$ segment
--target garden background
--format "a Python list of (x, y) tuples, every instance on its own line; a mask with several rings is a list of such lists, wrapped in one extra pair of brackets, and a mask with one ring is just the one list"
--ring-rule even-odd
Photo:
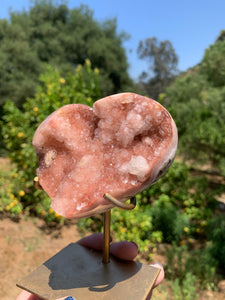
[[(35, 1), (28, 11), (11, 12), (9, 20), (0, 19), (0, 157), (0, 228), (3, 232), (0, 268), (4, 271), (0, 274), (3, 294), (0, 299), (12, 299), (11, 292), (9, 287), (11, 273), (15, 270), (20, 274), (29, 273), (31, 261), (33, 267), (43, 262), (42, 258), (55, 253), (67, 242), (79, 237), (89, 232), (101, 231), (102, 220), (100, 215), (76, 221), (69, 221), (56, 214), (50, 207), (50, 200), (43, 191), (36, 190), (33, 185), (33, 180), (38, 163), (36, 155), (31, 143), (34, 132), (40, 123), (52, 112), (63, 105), (71, 103), (80, 103), (92, 106), (95, 101), (109, 94), (127, 91), (139, 93), (154, 98), (167, 108), (176, 122), (179, 135), (179, 145), (176, 159), (165, 176), (151, 187), (137, 195), (137, 208), (131, 212), (114, 209), (112, 216), (112, 233), (115, 240), (134, 240), (139, 246), (139, 260), (147, 263), (157, 259), (164, 265), (166, 273), (166, 283), (158, 288), (156, 299), (223, 299), (225, 291), (225, 107), (225, 31), (221, 31), (215, 39), (215, 43), (208, 47), (201, 62), (184, 72), (179, 72), (177, 68), (178, 58), (171, 42), (167, 40), (160, 41), (157, 37), (148, 37), (140, 42), (137, 52), (141, 60), (145, 60), (149, 68), (149, 73), (143, 72), (137, 81), (133, 82), (128, 73), (128, 64), (123, 42), (129, 36), (125, 33), (118, 34), (116, 19), (99, 22), (93, 18), (93, 12), (86, 6), (70, 9), (64, 4), (57, 4), (51, 1)], [(51, 245), (52, 254), (47, 251), (42, 255), (38, 251)], [(33, 259), (38, 252), (40, 256), (38, 260)]]

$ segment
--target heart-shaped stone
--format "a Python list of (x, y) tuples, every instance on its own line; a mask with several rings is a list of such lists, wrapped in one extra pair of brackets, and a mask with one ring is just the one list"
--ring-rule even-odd
[(64, 106), (54, 112), (38, 127), (33, 139), (33, 144), (39, 158), (39, 166), (37, 173), (41, 186), (53, 200), (51, 206), (57, 213), (68, 218), (77, 218), (89, 216), (109, 209), (113, 206), (103, 198), (104, 193), (108, 193), (120, 200), (124, 201), (152, 184), (164, 174), (174, 159), (177, 146), (177, 131), (175, 123), (167, 110), (154, 100), (132, 93), (124, 93), (110, 96), (95, 102), (93, 109), (87, 106), (79, 104), (72, 104)]

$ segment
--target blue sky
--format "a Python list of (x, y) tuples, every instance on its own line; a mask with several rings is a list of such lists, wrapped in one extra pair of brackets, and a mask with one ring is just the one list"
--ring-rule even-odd
[[(221, 30), (225, 28), (225, 0), (156, 0), (85, 0), (81, 1), (77, 0), (67, 0), (69, 8), (79, 7), (81, 3), (88, 5), (94, 12), (94, 18), (99, 21), (103, 21), (112, 18), (117, 17), (118, 32), (124, 31), (130, 34), (130, 39), (123, 44), (127, 51), (128, 61), (130, 65), (129, 70), (131, 76), (136, 80), (141, 72), (147, 69), (147, 65), (145, 61), (138, 59), (137, 52), (138, 42), (146, 38), (155, 36), (160, 40), (170, 40), (179, 58), (179, 62), (178, 66), (179, 70), (184, 71), (201, 61), (205, 50), (209, 45), (213, 43)], [(20, 10), (23, 8), (28, 9), (30, 4), (30, 0), (1, 0), (0, 11), (0, 18), (8, 18), (9, 6), (13, 10)]]

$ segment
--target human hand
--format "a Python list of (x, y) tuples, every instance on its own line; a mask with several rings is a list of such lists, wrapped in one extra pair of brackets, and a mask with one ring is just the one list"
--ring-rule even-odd
[[(110, 254), (122, 260), (132, 261), (137, 255), (138, 253), (138, 247), (134, 242), (122, 241), (120, 242), (116, 242), (111, 244), (110, 247)], [(91, 235), (82, 239), (78, 242), (79, 244), (92, 249), (97, 250), (102, 250), (103, 246), (103, 236), (100, 232), (95, 234)], [(16, 300), (40, 300), (42, 299), (38, 297), (25, 291), (22, 291)], [(154, 284), (153, 288), (154, 288), (160, 284), (164, 278), (164, 270), (163, 268), (160, 264), (156, 263), (152, 265), (157, 268), (162, 269), (161, 270)], [(74, 298), (69, 296), (70, 297), (64, 298), (65, 297), (56, 300), (74, 300)], [(146, 299), (147, 300), (151, 299), (152, 294), (152, 290)]]
[[(138, 252), (138, 247), (134, 242), (122, 241), (120, 242), (116, 242), (111, 244), (110, 247), (110, 254), (120, 259), (130, 261), (134, 259), (137, 256)], [(103, 236), (100, 232), (95, 234), (91, 235), (80, 240), (78, 243), (86, 247), (91, 248), (95, 250), (102, 250), (103, 246)], [(161, 270), (153, 286), (153, 290), (156, 287), (163, 281), (164, 277), (164, 270), (162, 265), (158, 263), (155, 263), (151, 265), (153, 266), (160, 269)], [(152, 296), (152, 289), (151, 291), (146, 299), (146, 300), (150, 300)]]

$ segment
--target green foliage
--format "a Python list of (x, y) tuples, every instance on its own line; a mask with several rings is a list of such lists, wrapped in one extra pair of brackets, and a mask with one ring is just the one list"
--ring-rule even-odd
[[(168, 219), (169, 225), (163, 226), (165, 231), (164, 235), (166, 239), (175, 240), (179, 241), (181, 237), (181, 231), (183, 230), (187, 236), (191, 234), (196, 235), (204, 235), (205, 233), (207, 222), (211, 219), (213, 212), (217, 205), (214, 195), (220, 192), (220, 187), (218, 190), (210, 188), (207, 178), (201, 175), (192, 176), (191, 168), (184, 164), (175, 161), (165, 176), (162, 178), (147, 190), (143, 192), (144, 197), (141, 199), (143, 204), (152, 203), (153, 216), (159, 216), (163, 223), (163, 218)], [(166, 226), (174, 226), (174, 230), (170, 229), (170, 233), (166, 233)], [(158, 221), (154, 218), (154, 224)], [(182, 216), (178, 215), (182, 212)], [(172, 220), (172, 216), (174, 216), (174, 220)], [(171, 216), (168, 215), (170, 211)]]
[[(224, 121), (225, 117), (225, 104), (224, 100), (225, 94), (225, 85), (218, 87), (215, 86), (207, 76), (208, 73), (201, 71), (207, 60), (208, 54), (204, 57), (204, 62), (201, 68), (197, 67), (188, 73), (177, 78), (173, 85), (166, 90), (166, 96), (163, 97), (162, 102), (169, 110), (174, 118), (178, 128), (180, 152), (188, 158), (192, 159), (198, 163), (210, 162), (213, 166), (217, 167), (222, 175), (225, 176), (225, 163), (224, 159), (225, 153), (225, 125)], [(218, 75), (220, 72), (220, 68), (223, 69), (222, 63), (216, 67)], [(225, 55), (221, 53), (225, 63)], [(214, 78), (216, 83), (217, 78)]]
[(158, 231), (162, 233), (162, 241), (170, 243), (174, 241), (179, 242), (184, 237), (185, 231), (189, 231), (189, 216), (185, 213), (181, 214), (175, 205), (173, 205), (171, 201), (169, 195), (163, 194), (153, 203), (152, 208), (148, 207), (149, 213), (152, 217), (152, 223), (154, 224), (153, 229)]
[(153, 230), (152, 218), (140, 207), (137, 207), (132, 213), (132, 215), (130, 211), (122, 211), (116, 208), (113, 212), (112, 219), (112, 228), (114, 236), (117, 240), (126, 240), (131, 241), (135, 238), (135, 242), (139, 245), (139, 249), (141, 252), (145, 252), (149, 253), (157, 239), (158, 238), (159, 243), (162, 240), (160, 235), (157, 238), (156, 231), (153, 237), (150, 236)]
[(148, 38), (143, 41), (140, 41), (137, 52), (138, 52), (139, 58), (144, 59), (148, 62), (149, 66), (148, 69), (150, 70), (147, 72), (143, 72), (140, 77), (140, 81), (139, 83), (142, 88), (144, 93), (147, 93), (148, 96), (154, 99), (158, 99), (159, 94), (163, 92), (168, 85), (174, 80), (174, 76), (177, 72), (177, 68), (178, 58), (172, 45), (170, 41), (167, 40), (163, 41), (158, 41), (156, 37)]
[(39, 76), (44, 70), (45, 62), (55, 66), (63, 72), (63, 77), (68, 70), (72, 71), (80, 64), (84, 64), (87, 57), (92, 61), (93, 67), (100, 69), (101, 84), (100, 88), (104, 95), (125, 90), (132, 84), (127, 72), (128, 66), (125, 50), (122, 44), (127, 35), (117, 33), (117, 24), (115, 19), (109, 20), (103, 23), (97, 22), (93, 17), (93, 12), (83, 5), (80, 8), (70, 9), (64, 4), (58, 4), (54, 1), (39, 1), (33, 3), (28, 11), (16, 12), (11, 12), (9, 21), (5, 20), (0, 20), (0, 106), (9, 99), (15, 103), (20, 107), (27, 97), (33, 97), (38, 81)]
[(217, 266), (217, 262), (209, 252), (207, 247), (202, 249), (194, 250), (188, 249), (187, 245), (178, 246), (173, 244), (171, 248), (167, 247), (167, 263), (166, 270), (167, 278), (173, 281), (177, 279), (179, 280), (179, 284), (182, 286), (186, 279), (187, 274), (192, 274), (197, 280), (198, 286), (203, 289), (216, 289), (217, 279), (216, 272)]
[(225, 39), (225, 30), (221, 30), (219, 35), (217, 39), (216, 38), (216, 42), (220, 41), (224, 41)]
[(12, 99), (15, 103), (20, 104), (25, 100), (24, 96), (28, 97), (32, 95), (34, 90), (37, 83), (37, 74), (39, 74), (42, 68), (39, 60), (36, 54), (30, 47), (29, 42), (26, 36), (27, 30), (23, 30), (19, 24), (10, 24), (5, 20), (0, 20), (0, 91), (1, 96), (0, 103), (1, 106), (8, 98)]
[(3, 211), (9, 212), (12, 217), (14, 217), (22, 213), (22, 206), (21, 201), (25, 193), (24, 191), (19, 189), (20, 185), (18, 173), (15, 172), (15, 171), (5, 172), (7, 173), (1, 172), (0, 175), (0, 182), (2, 183), (0, 186), (0, 213), (5, 212)]
[(178, 278), (174, 279), (176, 280), (170, 282), (170, 286), (171, 286), (174, 298), (174, 300), (194, 300), (198, 299), (198, 295), (196, 292), (196, 286), (197, 278), (191, 273), (186, 273), (185, 277), (181, 285)]
[(200, 72), (206, 76), (207, 80), (208, 81), (215, 87), (223, 87), (225, 84), (225, 40), (221, 40), (210, 46), (206, 51), (200, 67)]
[(9, 204), (6, 199), (11, 199), (11, 194), (17, 197), (18, 193), (23, 194), (18, 200), (20, 203), (20, 210), (28, 211), (43, 216), (47, 221), (51, 221), (57, 218), (61, 221), (61, 217), (56, 214), (50, 207), (50, 200), (44, 192), (34, 189), (33, 184), (33, 179), (36, 175), (36, 168), (38, 164), (36, 154), (32, 144), (32, 139), (36, 129), (47, 116), (61, 106), (72, 103), (80, 103), (88, 105), (92, 105), (94, 101), (100, 98), (99, 86), (98, 69), (91, 70), (91, 62), (87, 59), (84, 68), (80, 64), (73, 73), (69, 73), (65, 78), (61, 77), (60, 72), (49, 66), (46, 66), (46, 72), (40, 76), (41, 85), (38, 88), (34, 98), (29, 98), (24, 104), (21, 110), (16, 107), (15, 104), (9, 101), (5, 103), (3, 120), (1, 123), (3, 139), (6, 147), (9, 152), (9, 155), (15, 167), (14, 174), (16, 174), (12, 179), (1, 191), (4, 195), (0, 198), (1, 204), (1, 210), (6, 209), (6, 211)]
[(190, 158), (198, 163), (210, 162), (214, 166), (219, 169), (221, 175), (225, 176), (225, 145), (225, 104), (224, 100), (225, 96), (225, 40), (218, 40), (215, 44), (210, 46), (206, 51), (202, 62), (197, 66), (185, 74), (180, 75), (171, 86), (167, 88), (165, 94), (160, 98), (161, 102), (168, 108), (174, 118), (178, 128), (180, 152), (188, 158)]
[(154, 38), (147, 38), (144, 42), (140, 41), (138, 49), (138, 53), (140, 58), (143, 59), (143, 58), (147, 59), (150, 63), (150, 65), (149, 69), (152, 70), (154, 75), (160, 80), (171, 76), (171, 74), (176, 72), (176, 70), (178, 59), (176, 55), (173, 47), (170, 41), (167, 40), (159, 42), (156, 37), (152, 37)]
[(209, 253), (209, 255), (213, 257), (218, 264), (219, 268), (221, 268), (221, 271), (225, 274), (224, 266), (225, 264), (225, 221), (224, 216), (219, 215), (210, 220), (207, 229), (207, 240), (209, 241), (207, 246), (207, 250)]

